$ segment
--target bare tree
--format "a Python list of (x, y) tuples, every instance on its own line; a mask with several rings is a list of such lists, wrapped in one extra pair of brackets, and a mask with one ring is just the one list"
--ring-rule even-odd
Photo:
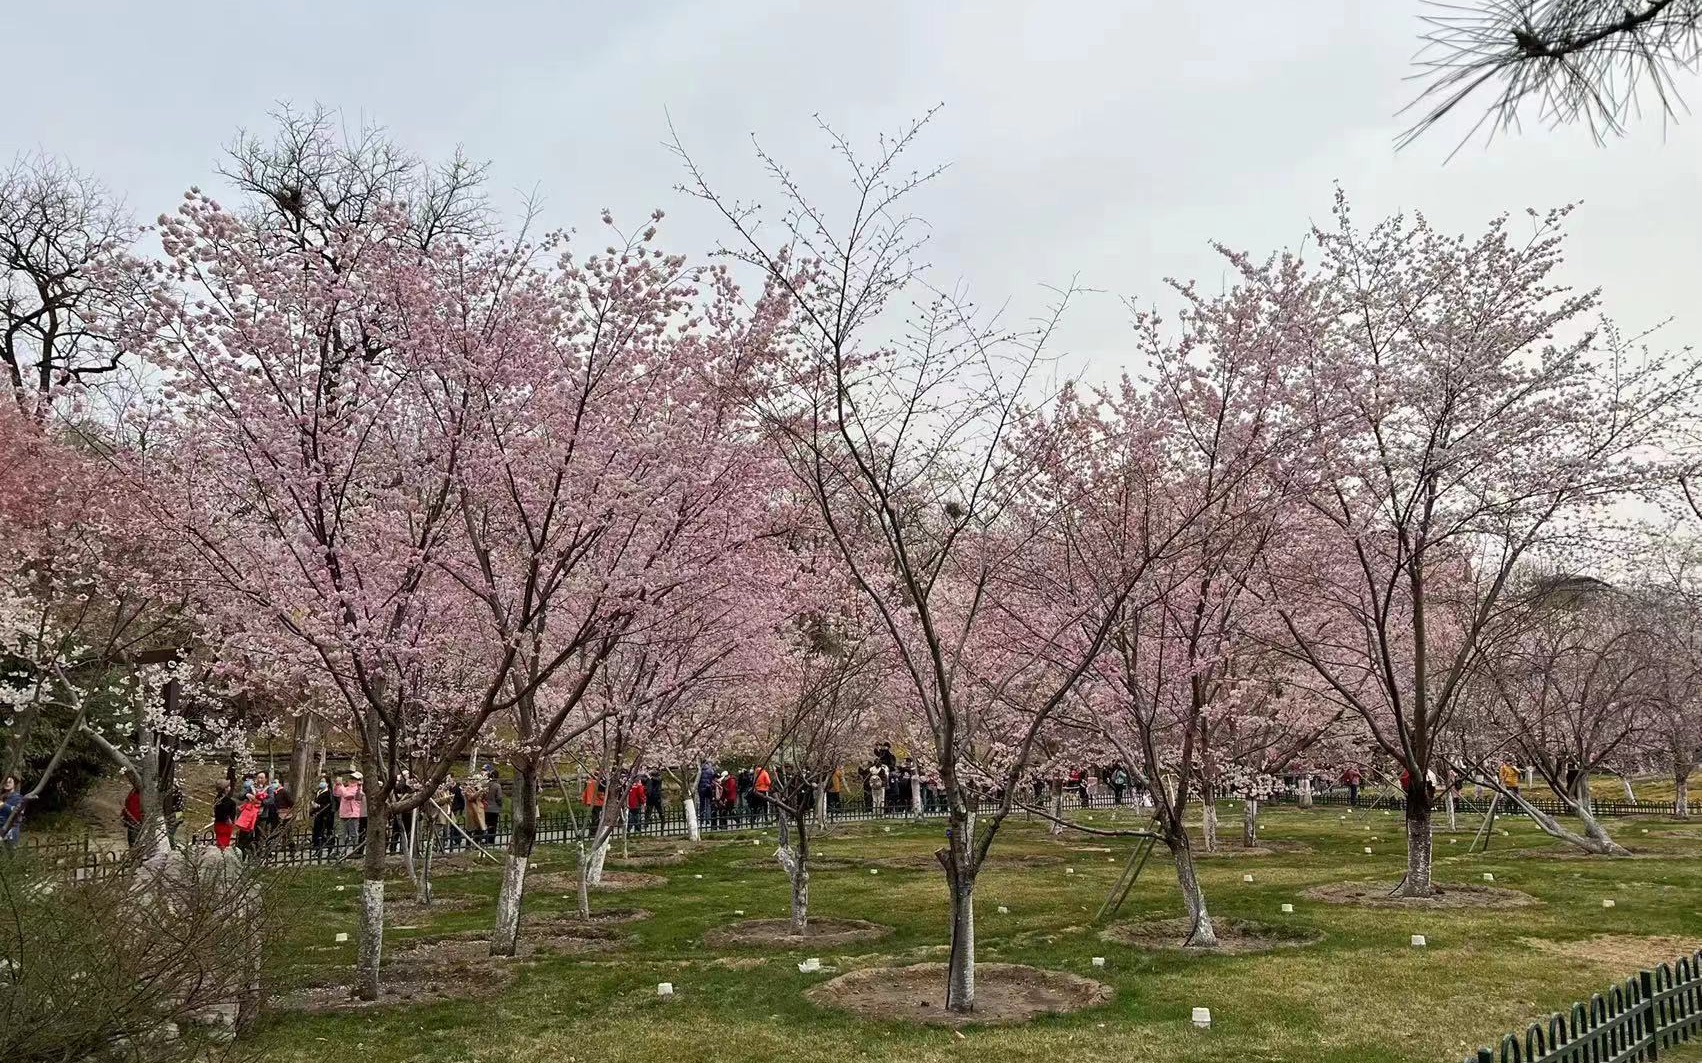
[(59, 159), (45, 155), (21, 156), (0, 174), (0, 361), (15, 402), (37, 419), (45, 419), (55, 395), (72, 384), (88, 384), (115, 370), (121, 361), (114, 331), (145, 292), (152, 273), (141, 267), (130, 251), (140, 231), (123, 204), (100, 181)]
[(1480, 91), (1491, 94), (1489, 105), (1467, 134), (1515, 130), (1527, 105), (1534, 104), (1540, 120), (1554, 127), (1584, 122), (1599, 141), (1621, 133), (1647, 106), (1670, 120), (1683, 107), (1678, 94), (1678, 75), (1693, 73), (1702, 54), (1702, 3), (1697, 0), (1472, 0), (1466, 3), (1433, 3), (1416, 62), (1424, 88), (1408, 108), (1420, 115), (1400, 139), (1403, 144), (1412, 142)]

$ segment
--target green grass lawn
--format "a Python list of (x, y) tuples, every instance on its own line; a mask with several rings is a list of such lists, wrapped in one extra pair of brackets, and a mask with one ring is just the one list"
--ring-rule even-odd
[[(1109, 1005), (1017, 1026), (946, 1030), (856, 1019), (809, 1004), (801, 993), (832, 974), (800, 975), (798, 953), (704, 946), (704, 932), (739, 918), (784, 916), (788, 885), (771, 858), (772, 835), (753, 846), (753, 835), (700, 844), (681, 865), (647, 869), (669, 879), (661, 888), (594, 895), (593, 906), (642, 906), (654, 916), (622, 928), (630, 935), (618, 951), (522, 960), (515, 981), (495, 999), (387, 1007), (331, 1016), (274, 1012), (255, 1033), (262, 1056), (271, 1060), (494, 1061), (883, 1060), (1001, 1060), (1454, 1061), (1470, 1049), (1702, 941), (1702, 828), (1655, 820), (1610, 822), (1620, 839), (1653, 858), (1615, 861), (1570, 858), (1527, 824), (1507, 817), (1489, 855), (1465, 856), (1475, 822), (1437, 838), (1438, 880), (1481, 884), (1483, 872), (1541, 902), (1516, 910), (1391, 911), (1323, 904), (1300, 895), (1311, 885), (1368, 879), (1393, 883), (1403, 864), (1400, 817), (1321, 809), (1268, 811), (1262, 818), (1264, 840), (1309, 846), (1306, 852), (1201, 859), (1202, 878), (1215, 914), (1310, 927), (1324, 934), (1318, 945), (1237, 957), (1141, 951), (1102, 940), (1091, 918), (1120, 870), (1129, 843), (1076, 835), (1051, 839), (1038, 824), (1014, 823), (1001, 835), (978, 890), (979, 958), (1068, 970), (1102, 980), (1116, 989)], [(940, 873), (889, 866), (872, 876), (867, 864), (931, 852), (940, 828), (928, 827), (844, 828), (820, 842), (820, 853), (853, 864), (813, 875), (812, 913), (878, 921), (897, 931), (881, 942), (810, 950), (832, 968), (943, 960), (947, 904)], [(273, 971), (285, 982), (353, 961), (356, 895), (353, 870), (282, 872), (279, 903), (291, 911), (289, 936), (273, 951)], [(488, 868), (439, 876), (439, 898), (476, 897), (478, 908), (408, 920), (387, 942), (488, 926), (498, 875)], [(1179, 915), (1179, 895), (1162, 849), (1148, 866), (1121, 917)], [(557, 892), (529, 896), (528, 914), (566, 913), (573, 899)], [(567, 850), (540, 846), (539, 872), (569, 870)], [(1193, 1006), (1211, 1007), (1213, 1029), (1197, 1031), (1188, 1020)], [(1239, 811), (1224, 810), (1226, 842), (1239, 841)], [(1001, 869), (999, 855), (1040, 854), (1041, 861)], [(656, 999), (660, 980), (678, 987), (671, 1002)], [(1408, 945), (1415, 932), (1428, 936), (1426, 949)]]

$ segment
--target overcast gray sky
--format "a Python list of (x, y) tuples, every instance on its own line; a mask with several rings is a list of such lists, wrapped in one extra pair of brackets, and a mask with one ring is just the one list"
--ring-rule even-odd
[[(1119, 295), (1158, 296), (1164, 276), (1195, 276), (1214, 289), (1224, 272), (1207, 241), (1263, 252), (1300, 241), (1309, 221), (1327, 217), (1335, 180), (1350, 190), (1358, 217), (1418, 208), (1447, 230), (1475, 228), (1494, 214), (1579, 200), (1566, 279), (1606, 289), (1609, 311), (1631, 330), (1674, 316), (1662, 343), (1678, 347), (1702, 337), (1696, 282), (1702, 275), (1702, 120), (1668, 130), (1650, 119), (1629, 138), (1598, 148), (1583, 130), (1533, 130), (1446, 158), (1461, 129), (1447, 126), (1404, 153), (1393, 150), (1419, 29), (1420, 0), (1222, 0), (1216, 4), (881, 0), (840, 3), (743, 0), (720, 3), (410, 2), (183, 5), (126, 2), (62, 4), (0, 0), (9, 75), (0, 156), (38, 148), (61, 154), (121, 190), (146, 218), (171, 208), (189, 183), (211, 184), (221, 148), (239, 127), (261, 127), (278, 100), (339, 107), (352, 123), (379, 121), (412, 150), (438, 158), (458, 145), (491, 164), (497, 191), (540, 190), (549, 224), (591, 228), (605, 205), (631, 221), (658, 205), (670, 212), (666, 245), (685, 252), (706, 249), (721, 231), (704, 209), (673, 192), (679, 169), (665, 148), (667, 116), (718, 183), (745, 197), (766, 192), (750, 156), (751, 133), (817, 183), (830, 172), (813, 113), (864, 141), (941, 102), (945, 105), (916, 158), (952, 164), (918, 204), (936, 230), (931, 259), (944, 279), (965, 278), (983, 300), (1038, 312), (1046, 283), (1080, 282)], [(1064, 336), (1071, 350), (1105, 373), (1120, 361), (1124, 313), (1112, 293), (1079, 303)]]

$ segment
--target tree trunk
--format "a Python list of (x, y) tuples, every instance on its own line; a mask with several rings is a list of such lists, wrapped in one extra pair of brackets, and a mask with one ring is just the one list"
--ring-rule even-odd
[(1680, 819), (1689, 819), (1690, 815), (1688, 796), (1688, 785), (1689, 771), (1675, 772), (1675, 816)]
[(1207, 852), (1216, 852), (1218, 848), (1218, 823), (1215, 802), (1208, 796), (1202, 803), (1202, 827), (1203, 849)]
[(1303, 808), (1313, 808), (1313, 801), (1312, 782), (1310, 774), (1302, 775), (1299, 784), (1299, 806)]
[(946, 872), (950, 904), (951, 934), (947, 968), (946, 1010), (960, 1014), (972, 1013), (975, 1001), (975, 939), (973, 897), (978, 867), (975, 863), (974, 814), (966, 810), (961, 792), (950, 786), (948, 781), (947, 801), (950, 812), (946, 848), (935, 853)]
[(828, 810), (827, 793), (825, 785), (818, 785), (815, 790), (814, 813), (818, 832), (826, 832), (828, 825)]
[(577, 909), (579, 917), (586, 920), (590, 919), (589, 892), (589, 868), (590, 864), (585, 845), (581, 842), (578, 846), (578, 865), (579, 873), (578, 878), (577, 899), (578, 905)]
[(911, 819), (919, 823), (923, 818), (921, 777), (913, 772), (910, 782)]
[(1203, 890), (1199, 882), (1190, 847), (1185, 836), (1171, 847), (1178, 880), (1190, 921), (1189, 931), (1184, 943), (1185, 947), (1200, 948), (1216, 948), (1218, 943)]
[(1620, 775), (1625, 802), (1635, 803), (1637, 798), (1629, 775)]
[(1059, 783), (1054, 786), (1052, 796), (1052, 819), (1047, 830), (1050, 835), (1061, 835), (1064, 831), (1063, 819), (1064, 811), (1063, 785)]
[(612, 839), (612, 829), (599, 827), (595, 838), (595, 842), (586, 866), (586, 882), (593, 887), (601, 884), (606, 859)]
[(1409, 788), (1406, 801), (1407, 863), (1406, 875), (1395, 891), (1396, 896), (1415, 898), (1434, 897), (1432, 882), (1432, 865), (1433, 855), (1430, 808), (1423, 790), (1422, 773), (1418, 773), (1419, 779), (1417, 795)]
[[(360, 999), (368, 1001), (377, 1000), (379, 995), (384, 913), (385, 867), (385, 834), (387, 827), (387, 810), (381, 802), (375, 808), (372, 797), (368, 795), (368, 823), (362, 863), (363, 876), (358, 925), (357, 992)], [(363, 757), (363, 773), (367, 779), (379, 779), (380, 775), (375, 758)]]
[(1451, 786), (1446, 789), (1444, 796), (1444, 801), (1448, 827), (1448, 832), (1453, 833), (1457, 831), (1457, 807), (1455, 790)]
[(295, 718), (287, 787), (290, 793), (304, 808), (310, 791), (310, 773), (317, 730), (314, 716), (305, 713)]
[(517, 952), (525, 880), (536, 838), (536, 806), (538, 767), (534, 761), (528, 760), (518, 766), (513, 793), (511, 833), (497, 902), (496, 919), (490, 944), (490, 955), (514, 956)]
[(1613, 839), (1601, 825), (1588, 805), (1580, 804), (1576, 811), (1578, 817), (1584, 828), (1585, 837), (1595, 845), (1590, 850), (1598, 855), (1621, 856), (1630, 856), (1629, 851)]
[(682, 804), (689, 840), (693, 843), (701, 842), (701, 834), (698, 810), (695, 795), (688, 792), (682, 797)]
[(1244, 848), (1255, 848), (1258, 843), (1258, 821), (1259, 803), (1256, 798), (1247, 798), (1244, 803), (1242, 842)]

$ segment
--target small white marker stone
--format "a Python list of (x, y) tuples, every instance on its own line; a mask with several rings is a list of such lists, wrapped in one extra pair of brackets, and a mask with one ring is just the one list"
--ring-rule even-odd
[(891, 826), (883, 826), (883, 831), (886, 833), (891, 833)]
[(736, 916), (744, 916), (746, 911), (742, 910), (734, 910), (733, 914)]
[(878, 875), (880, 869), (874, 868), (870, 868), (869, 871), (871, 875)]
[(1649, 834), (1649, 829), (1644, 827), (1641, 831), (1641, 833), (1645, 834)]
[(344, 892), (347, 886), (340, 884), (335, 887), (338, 892)]
[(1388, 810), (1385, 810), (1384, 813), (1385, 816), (1392, 816), (1392, 812)]
[(1425, 935), (1419, 934), (1415, 934), (1411, 936), (1411, 943), (1412, 947), (1424, 947), (1428, 944)]
[(1209, 1029), (1211, 1025), (1212, 1019), (1210, 1009), (1206, 1007), (1194, 1007), (1192, 1010), (1192, 1022), (1197, 1028), (1204, 1029)]
[(1095, 956), (1091, 958), (1091, 966), (1104, 968), (1106, 962), (1105, 957), (1101, 956)]
[(694, 879), (702, 880), (703, 876), (702, 874), (694, 874)]
[(1606, 909), (1615, 907), (1615, 901), (1610, 898), (1604, 898), (1602, 902), (1602, 907)]
[(998, 914), (1009, 914), (1009, 908), (1003, 905), (999, 905), (997, 909)]
[(1248, 883), (1254, 882), (1254, 875), (1250, 873), (1243, 875), (1243, 882)]
[(1280, 910), (1284, 914), (1293, 914), (1294, 910), (1294, 907), (1292, 903), (1283, 903)]
[(761, 846), (761, 839), (753, 839), (752, 842), (753, 846)]
[(1116, 863), (1116, 857), (1108, 857), (1108, 862)]
[(1452, 845), (1457, 843), (1457, 839), (1453, 838), (1449, 838), (1449, 844)]
[(1371, 855), (1373, 851), (1370, 846), (1366, 846), (1363, 850), (1366, 855)]
[(1065, 872), (1068, 875), (1072, 875), (1075, 873), (1075, 869), (1072, 867), (1066, 867)]
[(1485, 872), (1482, 877), (1484, 881), (1489, 882), (1495, 881), (1493, 873)]
[(821, 962), (819, 958), (806, 958), (802, 963), (798, 964), (799, 973), (813, 973), (821, 971)]
[(657, 995), (662, 998), (668, 998), (674, 996), (674, 985), (670, 982), (662, 982), (657, 984)]
[(348, 933), (344, 932), (337, 932), (334, 938), (335, 943), (346, 943), (349, 939)]

